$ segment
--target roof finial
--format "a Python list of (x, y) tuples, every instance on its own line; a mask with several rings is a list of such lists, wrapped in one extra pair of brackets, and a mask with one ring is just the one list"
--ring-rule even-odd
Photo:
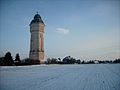
[(38, 15), (38, 10), (37, 13)]

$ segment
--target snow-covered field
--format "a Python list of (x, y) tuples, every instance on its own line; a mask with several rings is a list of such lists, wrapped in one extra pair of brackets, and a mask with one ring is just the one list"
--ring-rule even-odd
[(90, 64), (88, 65), (46, 65), (28, 66), (18, 66), (4, 67), (0, 67), (0, 90), (120, 90), (120, 64)]

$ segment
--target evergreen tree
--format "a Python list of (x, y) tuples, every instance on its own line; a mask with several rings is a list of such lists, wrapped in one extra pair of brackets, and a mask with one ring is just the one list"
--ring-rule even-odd
[(14, 64), (14, 62), (10, 52), (8, 52), (5, 54), (4, 61), (4, 65), (5, 65), (8, 66), (6, 65), (10, 66)]
[(21, 63), (19, 54), (17, 52), (15, 59), (15, 64), (18, 65)]

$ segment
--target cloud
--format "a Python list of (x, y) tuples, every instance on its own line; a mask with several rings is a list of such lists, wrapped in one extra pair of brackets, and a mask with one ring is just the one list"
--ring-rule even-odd
[(68, 29), (60, 28), (56, 28), (56, 32), (62, 34), (64, 34), (65, 35), (69, 33), (69, 30)]

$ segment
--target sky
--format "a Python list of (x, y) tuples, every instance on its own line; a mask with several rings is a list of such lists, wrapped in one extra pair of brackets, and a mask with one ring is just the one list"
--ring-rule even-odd
[(53, 58), (51, 57), (59, 58), (57, 57), (63, 58), (66, 56), (72, 56), (77, 59), (86, 60), (93, 60), (97, 59), (102, 60), (113, 60), (120, 57), (120, 7), (120, 0), (0, 0), (0, 56), (4, 56), (6, 52), (10, 51), (14, 59), (16, 53), (19, 53), (22, 60), (23, 59), (29, 57), (30, 43), (30, 29), (29, 25), (35, 14), (38, 12), (42, 18), (45, 24), (45, 31), (44, 36), (45, 44), (44, 49), (45, 47), (45, 58)]

